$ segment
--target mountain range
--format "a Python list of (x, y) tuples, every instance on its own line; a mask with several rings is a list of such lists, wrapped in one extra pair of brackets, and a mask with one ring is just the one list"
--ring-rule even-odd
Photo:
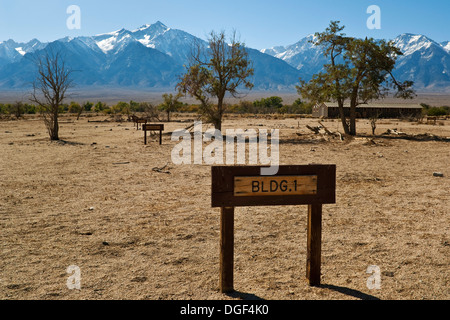
[[(26, 43), (18, 43), (11, 39), (0, 43), (0, 90), (23, 89), (29, 87), (35, 76), (36, 68), (31, 57), (49, 48), (55, 49), (64, 54), (66, 63), (74, 70), (73, 79), (78, 87), (153, 89), (174, 89), (188, 62), (192, 45), (195, 41), (207, 45), (205, 41), (181, 30), (169, 28), (159, 21), (151, 25), (147, 24), (135, 30), (130, 31), (125, 29), (98, 35), (72, 38), (66, 37), (46, 44), (34, 39)], [(251, 60), (255, 71), (252, 81), (257, 91), (294, 91), (300, 77), (307, 80), (314, 74), (322, 70), (327, 61), (321, 49), (310, 42), (315, 36), (310, 35), (291, 45), (274, 47), (261, 50), (247, 48)], [(429, 91), (450, 91), (450, 41), (438, 43), (423, 35), (403, 34), (392, 40), (404, 54), (398, 58), (394, 75), (401, 80), (414, 80), (416, 90)]]
[[(414, 86), (416, 90), (441, 92), (439, 91), (445, 91), (450, 92), (450, 41), (439, 43), (423, 35), (405, 33), (393, 39), (394, 45), (400, 49), (403, 55), (398, 56), (396, 65), (393, 73), (396, 78), (402, 81), (406, 80), (410, 80), (414, 81)], [(314, 74), (323, 70), (322, 66), (328, 62), (324, 56), (321, 48), (310, 43), (315, 40), (313, 35), (309, 35), (298, 42), (288, 46), (278, 46), (271, 48), (262, 50), (262, 52), (268, 54), (285, 61), (302, 72), (302, 76), (307, 80)]]

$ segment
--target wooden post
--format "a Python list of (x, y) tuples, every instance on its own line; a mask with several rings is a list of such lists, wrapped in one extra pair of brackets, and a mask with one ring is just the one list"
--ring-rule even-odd
[(160, 128), (159, 135), (159, 139), (160, 137), (159, 144), (162, 145), (162, 131)]
[(306, 277), (310, 286), (319, 286), (321, 282), (321, 249), (322, 227), (322, 205), (336, 203), (336, 165), (308, 165), (306, 166), (280, 166), (277, 174), (269, 177), (261, 175), (262, 166), (212, 166), (211, 171), (212, 180), (211, 187), (211, 204), (213, 208), (221, 207), (220, 258), (220, 290), (222, 294), (234, 291), (233, 281), (234, 253), (234, 207), (255, 206), (302, 205), (308, 205), (307, 256)]
[(234, 285), (233, 287), (234, 278), (233, 274), (234, 270), (234, 207), (221, 207), (221, 231), (220, 236), (221, 240), (220, 245), (220, 289), (221, 293), (228, 293), (234, 291)]
[(308, 205), (307, 245), (307, 257), (306, 276), (310, 286), (320, 286), (321, 269), (321, 245), (322, 223), (322, 204), (315, 204), (313, 205)]
[(146, 129), (145, 131), (146, 127), (143, 127), (144, 135), (144, 144), (147, 145), (147, 131)]

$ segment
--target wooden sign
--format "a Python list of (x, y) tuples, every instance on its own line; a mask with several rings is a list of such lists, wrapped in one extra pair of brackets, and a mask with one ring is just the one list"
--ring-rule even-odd
[(136, 126), (137, 131), (139, 128), (139, 124), (147, 124), (148, 120), (144, 118), (140, 118), (135, 115), (132, 115), (131, 117)]
[(145, 130), (150, 131), (164, 131), (164, 124), (147, 124), (143, 127), (145, 127)]
[(254, 177), (234, 177), (234, 196), (238, 197), (249, 196), (268, 196), (291, 195), (313, 195), (317, 194), (317, 176), (277, 176), (273, 177), (259, 176)]
[(147, 142), (147, 131), (159, 131), (159, 143), (161, 146), (162, 142), (162, 131), (164, 131), (164, 124), (145, 124), (143, 125), (144, 137), (144, 143), (146, 146)]
[(212, 166), (212, 207), (221, 207), (220, 246), (220, 290), (224, 293), (234, 291), (234, 211), (236, 206), (296, 205), (308, 205), (306, 275), (310, 286), (320, 285), (321, 265), (322, 204), (336, 203), (336, 165), (309, 165), (305, 166), (280, 166), (277, 175), (271, 176), (260, 176), (261, 166), (244, 166), (238, 167)]
[(309, 165), (305, 166), (280, 166), (277, 175), (273, 176), (261, 176), (261, 166), (212, 166), (212, 207), (264, 206), (273, 205), (295, 205), (326, 204), (335, 203), (336, 173), (336, 165)]

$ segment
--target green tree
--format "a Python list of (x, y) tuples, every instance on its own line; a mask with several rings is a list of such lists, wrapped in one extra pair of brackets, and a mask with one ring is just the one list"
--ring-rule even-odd
[(121, 101), (111, 108), (112, 113), (115, 115), (122, 114), (127, 115), (129, 121), (131, 121), (130, 104), (129, 104), (126, 102)]
[[(178, 91), (189, 95), (200, 101), (200, 112), (207, 122), (213, 124), (216, 129), (221, 130), (223, 114), (226, 110), (226, 106), (224, 100), (227, 93), (234, 97), (238, 97), (238, 89), (243, 86), (248, 89), (253, 88), (253, 84), (247, 79), (254, 73), (251, 62), (244, 44), (238, 41), (234, 33), (230, 40), (230, 44), (226, 42), (224, 31), (218, 34), (213, 31), (210, 35), (208, 48), (198, 42), (194, 44), (189, 64), (186, 73), (181, 77), (180, 81), (177, 85)], [(217, 104), (212, 103), (211, 99), (217, 99)]]
[(107, 108), (107, 105), (106, 104), (101, 102), (102, 101), (98, 101), (95, 105), (94, 107), (94, 111), (97, 113), (101, 112)]
[[(392, 74), (398, 56), (403, 54), (393, 43), (382, 40), (375, 40), (371, 38), (359, 39), (347, 37), (341, 31), (345, 28), (339, 25), (339, 21), (332, 21), (325, 32), (315, 34), (317, 40), (315, 44), (324, 48), (324, 53), (331, 63), (324, 65), (325, 71), (314, 75), (310, 81), (306, 82), (300, 79), (300, 86), (297, 86), (298, 93), (304, 98), (308, 99), (312, 102), (317, 103), (332, 101), (337, 103), (345, 134), (356, 135), (356, 107), (361, 104), (366, 104), (370, 101), (386, 97), (392, 89), (396, 90), (395, 97), (407, 99), (414, 97), (414, 92), (411, 88), (414, 82), (410, 81), (398, 82)], [(344, 101), (350, 101), (350, 116), (348, 121), (344, 114)]]
[(10, 114), (14, 114), (18, 120), (26, 111), (26, 106), (21, 102), (20, 101), (16, 101), (16, 102), (10, 105), (9, 106), (9, 112)]
[(25, 104), (25, 112), (28, 114), (35, 114), (36, 112), (36, 106), (31, 104)]
[(265, 112), (279, 112), (283, 106), (283, 101), (281, 97), (275, 96), (274, 96), (267, 98), (263, 98), (259, 100), (254, 101), (254, 106), (259, 109), (264, 111)]
[(164, 100), (162, 104), (161, 103), (158, 109), (167, 113), (167, 121), (170, 122), (170, 113), (178, 111), (183, 105), (184, 104), (178, 100), (182, 97), (182, 94), (178, 93), (177, 95), (173, 96), (173, 94), (168, 94), (166, 93), (162, 96)]
[(70, 113), (78, 113), (82, 108), (80, 104), (74, 101), (73, 101), (69, 104), (68, 111)]
[(77, 119), (78, 121), (80, 117), (84, 109), (85, 108), (78, 103), (73, 101), (72, 101), (69, 106), (69, 112), (72, 113), (76, 113), (77, 115)]
[(443, 116), (448, 114), (449, 113), (449, 109), (445, 107), (431, 107), (427, 110), (426, 114), (429, 116)]
[(141, 103), (136, 102), (132, 100), (131, 100), (129, 104), (129, 106), (130, 112), (134, 114), (135, 112), (139, 112), (140, 104)]
[(83, 106), (84, 111), (88, 112), (91, 111), (93, 106), (94, 106), (93, 103), (92, 103), (88, 101), (84, 103)]

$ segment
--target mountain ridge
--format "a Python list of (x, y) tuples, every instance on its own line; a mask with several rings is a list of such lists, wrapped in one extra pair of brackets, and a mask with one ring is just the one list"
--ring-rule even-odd
[[(92, 36), (66, 37), (45, 44), (34, 38), (26, 43), (18, 43), (11, 39), (0, 43), (0, 90), (23, 88), (28, 87), (33, 76), (33, 65), (29, 60), (33, 55), (40, 54), (47, 48), (56, 47), (65, 54), (71, 67), (79, 72), (74, 73), (74, 81), (79, 87), (95, 85), (101, 87), (128, 87), (144, 89), (155, 88), (174, 88), (184, 70), (184, 66), (187, 65), (193, 42), (207, 44), (207, 42), (184, 31), (168, 27), (163, 23), (158, 21), (152, 24), (145, 24), (134, 30), (122, 29)], [(321, 48), (309, 42), (314, 39), (314, 35), (308, 35), (294, 44), (259, 50), (247, 48), (250, 58), (253, 62), (255, 71), (253, 79), (255, 90), (270, 91), (294, 91), (300, 77), (307, 80), (314, 74), (323, 70), (323, 64), (327, 63)], [(401, 80), (414, 80), (417, 89), (427, 91), (450, 91), (450, 40), (439, 43), (423, 35), (405, 33), (395, 38), (394, 42), (404, 53), (398, 60), (394, 74)]]
[[(394, 45), (402, 51), (403, 55), (398, 57), (396, 65), (393, 74), (398, 78), (402, 80), (412, 80), (415, 84), (415, 89), (427, 91), (443, 92), (450, 92), (450, 41), (447, 41), (439, 43), (424, 35), (409, 33), (404, 33), (393, 39)], [(299, 70), (308, 77), (323, 70), (322, 66), (329, 61), (321, 54), (321, 48), (309, 42), (314, 36), (310, 35), (293, 44), (285, 46), (277, 46), (261, 50), (263, 52), (283, 60)]]

